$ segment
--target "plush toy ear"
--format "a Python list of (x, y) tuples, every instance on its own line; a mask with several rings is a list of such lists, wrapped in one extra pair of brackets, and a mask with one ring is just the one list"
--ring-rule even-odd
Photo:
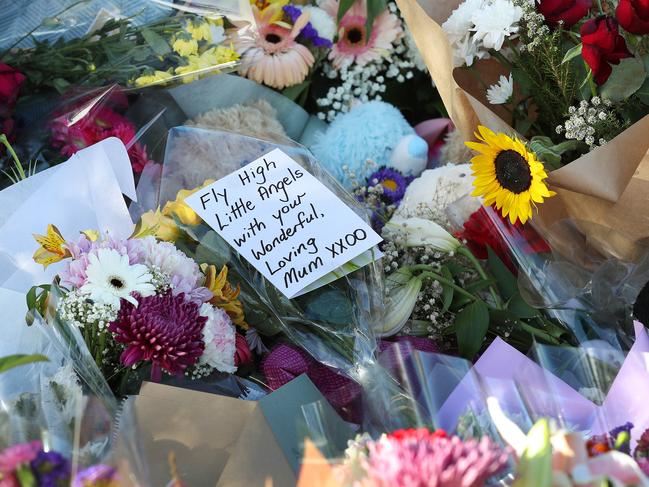
[(390, 166), (402, 172), (404, 175), (416, 177), (420, 175), (427, 166), (428, 158), (428, 145), (424, 139), (415, 134), (403, 136), (393, 150), (390, 159)]

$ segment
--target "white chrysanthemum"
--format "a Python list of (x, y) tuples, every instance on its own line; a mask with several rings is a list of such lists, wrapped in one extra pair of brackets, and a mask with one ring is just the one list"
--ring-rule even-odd
[(83, 294), (88, 294), (91, 299), (99, 303), (108, 304), (119, 308), (121, 298), (137, 305), (137, 300), (131, 295), (136, 292), (143, 296), (149, 296), (155, 294), (155, 288), (151, 282), (152, 276), (146, 266), (141, 264), (130, 265), (128, 256), (111, 249), (98, 249), (96, 254), (89, 254), (89, 264), (86, 270), (87, 282), (79, 289)]
[(206, 303), (201, 306), (200, 311), (201, 315), (208, 318), (203, 330), (203, 338), (205, 345), (204, 353), (199, 360), (200, 364), (212, 367), (222, 372), (233, 373), (237, 370), (234, 362), (236, 349), (236, 334), (235, 329), (227, 313), (220, 308), (216, 308)]
[(493, 105), (505, 104), (509, 101), (513, 93), (513, 77), (510, 73), (509, 77), (501, 75), (497, 83), (489, 87), (486, 94), (489, 102)]
[(475, 12), (479, 11), (483, 8), (484, 0), (467, 0), (459, 5), (457, 9), (454, 10), (446, 21), (442, 25), (443, 29), (452, 43), (459, 41), (464, 38), (468, 31), (470, 31), (474, 26), (472, 18)]
[(482, 9), (474, 11), (471, 20), (475, 26), (470, 30), (475, 32), (473, 37), (475, 41), (481, 41), (483, 46), (488, 49), (494, 49), (498, 52), (502, 47), (505, 39), (513, 35), (517, 34), (519, 28), (518, 24), (523, 14), (522, 8), (516, 5), (510, 0), (493, 0), (485, 5)]
[(200, 286), (203, 279), (203, 275), (195, 261), (188, 257), (171, 243), (167, 242), (159, 242), (153, 237), (147, 237), (141, 240), (144, 256), (144, 263), (149, 266), (157, 268), (160, 272), (169, 276), (173, 289), (182, 288), (182, 292), (189, 292), (193, 289)]
[[(473, 191), (473, 178), (470, 164), (450, 164), (433, 169), (425, 171), (409, 185), (402, 201), (394, 215), (405, 218), (416, 217), (430, 219), (438, 223), (447, 229), (463, 224), (473, 211), (478, 209), (481, 204), (479, 198), (464, 198)], [(454, 221), (452, 225), (449, 219), (449, 209), (461, 199), (463, 204), (453, 208)]]
[(309, 21), (313, 27), (317, 30), (319, 37), (332, 41), (335, 36), (337, 29), (335, 20), (324, 10), (316, 6), (306, 5), (308, 6), (301, 7), (302, 11), (309, 14)]

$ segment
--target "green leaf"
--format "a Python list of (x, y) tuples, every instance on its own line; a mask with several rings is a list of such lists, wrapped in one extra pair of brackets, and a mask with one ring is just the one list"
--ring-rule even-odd
[(508, 300), (518, 292), (518, 286), (516, 278), (497, 255), (490, 247), (487, 247), (488, 253), (488, 264), (490, 272), (496, 280), (497, 286), (500, 293), (505, 300)]
[(519, 462), (517, 476), (514, 487), (550, 487), (553, 485), (552, 458), (552, 448), (550, 440), (550, 431), (549, 424), (547, 419), (541, 419), (532, 427), (527, 436), (527, 446)]
[(582, 51), (583, 44), (580, 43), (567, 51), (563, 59), (561, 64), (564, 64), (581, 55)]
[(13, 368), (31, 363), (49, 361), (49, 360), (46, 356), (38, 354), (29, 355), (23, 354), (17, 354), (0, 358), (0, 373), (4, 373)]
[(477, 354), (481, 347), (489, 326), (489, 314), (487, 305), (481, 301), (475, 301), (468, 305), (457, 314), (455, 321), (456, 334), (460, 353), (464, 358), (471, 359)]
[(70, 85), (70, 83), (64, 79), (62, 78), (54, 78), (51, 82), (52, 85), (57, 91), (60, 94), (64, 93)]
[(578, 149), (582, 142), (575, 140), (569, 140), (556, 144), (547, 136), (536, 136), (531, 139), (529, 145), (531, 150), (536, 154), (538, 159), (555, 167), (560, 166), (562, 157), (563, 154), (569, 151)]
[(297, 100), (302, 93), (307, 90), (310, 85), (311, 81), (307, 80), (303, 82), (289, 87), (283, 90), (282, 93), (283, 95), (293, 101)]
[(495, 279), (491, 278), (487, 279), (481, 279), (468, 284), (464, 286), (465, 290), (471, 293), (475, 293), (478, 291), (488, 288), (488, 287), (496, 284)]
[[(453, 300), (454, 292), (453, 287), (440, 283), (442, 287), (442, 300), (443, 304), (442, 309), (442, 313), (446, 312), (450, 307)], [(447, 267), (442, 267), (441, 272), (442, 276), (451, 281), (454, 279), (450, 271)]]
[(347, 11), (352, 7), (356, 0), (341, 0), (339, 4), (339, 8), (337, 14), (337, 19), (338, 23), (340, 22)]
[(156, 54), (163, 56), (170, 53), (171, 49), (167, 41), (159, 35), (153, 31), (149, 29), (142, 29), (141, 33), (147, 43)]
[(379, 16), (387, 7), (386, 0), (367, 0), (367, 7), (366, 30), (366, 43), (370, 38), (371, 34), (373, 25), (375, 18)]
[(528, 319), (536, 317), (540, 312), (526, 303), (520, 294), (521, 293), (516, 293), (509, 301), (507, 305), (507, 309), (517, 318), (523, 319), (527, 318)]
[(613, 70), (611, 75), (606, 82), (600, 89), (601, 96), (614, 102), (619, 102), (625, 100), (639, 90), (645, 81), (646, 75), (645, 65), (642, 59), (633, 57), (621, 60), (619, 65), (613, 66)]

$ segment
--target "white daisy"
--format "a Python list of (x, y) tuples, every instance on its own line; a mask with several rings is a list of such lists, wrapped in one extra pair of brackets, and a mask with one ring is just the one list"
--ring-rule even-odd
[(518, 33), (518, 24), (523, 14), (522, 8), (516, 5), (510, 0), (494, 0), (485, 5), (482, 9), (474, 11), (471, 20), (474, 26), (471, 30), (475, 32), (474, 41), (481, 41), (483, 45), (486, 49), (494, 49), (498, 51), (501, 49), (505, 39)]
[(486, 94), (489, 102), (493, 105), (505, 104), (509, 101), (513, 93), (513, 78), (511, 74), (507, 77), (501, 75), (497, 83), (489, 87)]
[(131, 294), (136, 292), (143, 296), (152, 296), (155, 292), (155, 287), (151, 282), (152, 276), (146, 266), (141, 264), (130, 265), (128, 256), (111, 249), (101, 248), (94, 254), (89, 254), (89, 264), (86, 271), (87, 281), (80, 289), (82, 293), (87, 294), (95, 302), (106, 304), (119, 308), (121, 298), (137, 305), (137, 301)]

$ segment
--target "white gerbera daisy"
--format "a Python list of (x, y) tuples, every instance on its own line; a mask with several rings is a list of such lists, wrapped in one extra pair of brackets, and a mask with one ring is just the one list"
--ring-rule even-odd
[(82, 293), (87, 294), (95, 302), (106, 304), (119, 308), (121, 298), (137, 305), (137, 301), (131, 294), (137, 292), (143, 297), (154, 295), (155, 287), (151, 282), (152, 276), (146, 266), (141, 264), (130, 265), (128, 255), (122, 255), (114, 249), (101, 248), (94, 254), (89, 254), (89, 264), (86, 270), (87, 282), (79, 289)]
[(513, 78), (511, 74), (507, 77), (501, 75), (497, 83), (489, 87), (486, 94), (489, 102), (493, 105), (505, 104), (509, 101), (513, 93)]
[(481, 41), (483, 46), (487, 49), (494, 49), (499, 52), (505, 40), (505, 39), (513, 36), (518, 33), (519, 26), (518, 24), (523, 14), (522, 8), (516, 5), (510, 0), (493, 0), (481, 9), (474, 12), (471, 18), (474, 26), (471, 30), (475, 32), (474, 41)]

